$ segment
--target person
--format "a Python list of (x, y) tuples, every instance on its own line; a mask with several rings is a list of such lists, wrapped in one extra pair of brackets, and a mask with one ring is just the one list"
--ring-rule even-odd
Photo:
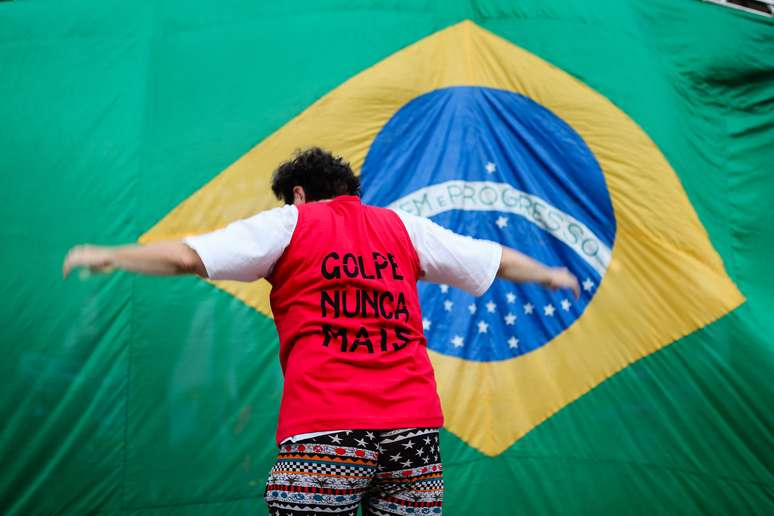
[(428, 220), (404, 212), (361, 204), (359, 179), (345, 160), (317, 147), (300, 152), (277, 168), (272, 177), (272, 190), (286, 205), (232, 223), (221, 230), (176, 241), (114, 247), (78, 245), (67, 254), (62, 268), (65, 278), (75, 266), (97, 271), (117, 269), (155, 275), (195, 274), (205, 278), (250, 281), (266, 278), (272, 286), (270, 302), (280, 342), (279, 357), (285, 379), (276, 435), (279, 452), (263, 492), (270, 514), (356, 514), (359, 504), (367, 515), (441, 514), (443, 483), (438, 431), (444, 422), (424, 333), (416, 283), (420, 279), (453, 286), (480, 297), (497, 277), (517, 282), (536, 282), (550, 289), (569, 288), (578, 296), (578, 280), (565, 268), (550, 268), (510, 248), (492, 242), (459, 235)]

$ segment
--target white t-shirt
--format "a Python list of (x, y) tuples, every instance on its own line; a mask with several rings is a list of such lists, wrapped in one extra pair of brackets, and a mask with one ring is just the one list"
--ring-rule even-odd
[[(224, 280), (252, 281), (268, 276), (290, 242), (298, 217), (298, 210), (293, 204), (261, 212), (249, 218), (233, 222), (224, 228), (210, 233), (185, 238), (184, 242), (196, 251), (203, 263), (210, 279)], [(417, 252), (424, 280), (457, 287), (479, 297), (493, 284), (500, 263), (502, 247), (496, 243), (457, 234), (425, 218), (416, 216), (400, 210), (394, 210), (401, 219)], [(294, 441), (343, 431), (316, 432), (289, 437), (283, 442)]]
[[(251, 217), (233, 222), (224, 228), (210, 233), (185, 238), (184, 242), (197, 252), (204, 265), (210, 279), (223, 280), (254, 281), (269, 275), (290, 241), (298, 219), (298, 210), (293, 204), (261, 212)], [(417, 252), (424, 280), (456, 287), (476, 296), (482, 295), (491, 285), (499, 268), (502, 248), (498, 243), (457, 234), (427, 219), (394, 209), (401, 219)]]

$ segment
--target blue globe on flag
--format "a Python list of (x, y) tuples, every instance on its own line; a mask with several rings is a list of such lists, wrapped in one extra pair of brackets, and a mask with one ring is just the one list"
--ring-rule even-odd
[(516, 249), (548, 265), (567, 267), (580, 280), (582, 296), (577, 300), (569, 291), (550, 292), (535, 284), (517, 284), (499, 279), (479, 298), (449, 286), (420, 283), (419, 290), (425, 333), (431, 350), (468, 360), (485, 362), (512, 359), (546, 345), (581, 316), (603, 278), (608, 267), (616, 232), (615, 216), (601, 168), (584, 141), (567, 123), (533, 100), (513, 92), (481, 87), (452, 87), (433, 91), (408, 102), (390, 119), (373, 142), (361, 171), (364, 203), (394, 207), (416, 215), (425, 216), (458, 233), (498, 242)]

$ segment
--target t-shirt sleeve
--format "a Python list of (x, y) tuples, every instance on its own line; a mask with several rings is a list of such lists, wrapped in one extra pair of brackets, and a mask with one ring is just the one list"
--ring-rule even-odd
[(197, 253), (202, 261), (210, 279), (218, 280), (254, 281), (270, 274), (276, 262), (282, 255), (290, 241), (298, 219), (298, 210), (293, 204), (261, 212), (249, 218), (236, 221), (221, 229), (205, 234), (187, 237), (182, 241)]
[(476, 296), (480, 296), (490, 287), (496, 276), (500, 263), (502, 251), (501, 245), (491, 241), (478, 239), (458, 234), (437, 224), (429, 219), (416, 216), (400, 210), (394, 210), (402, 220), (416, 249), (424, 279), (434, 283), (447, 284), (464, 290)]

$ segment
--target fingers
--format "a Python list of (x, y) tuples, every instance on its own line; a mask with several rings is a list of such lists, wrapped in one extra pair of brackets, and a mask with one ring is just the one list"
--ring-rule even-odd
[(63, 278), (66, 279), (69, 275), (73, 267), (74, 258), (80, 246), (77, 246), (70, 249), (67, 254), (63, 262), (62, 270)]
[(566, 288), (572, 291), (576, 299), (580, 299), (580, 290), (577, 278), (566, 268), (559, 268), (555, 278), (550, 284), (550, 288), (553, 292), (559, 288)]
[(575, 275), (572, 274), (568, 269), (564, 269), (565, 274), (567, 275), (568, 281), (568, 286), (572, 291), (576, 299), (579, 299), (580, 293), (579, 283)]
[(89, 265), (89, 255), (88, 250), (89, 246), (85, 245), (78, 245), (70, 249), (65, 258), (63, 263), (62, 270), (63, 278), (66, 279), (75, 267), (84, 266)]

